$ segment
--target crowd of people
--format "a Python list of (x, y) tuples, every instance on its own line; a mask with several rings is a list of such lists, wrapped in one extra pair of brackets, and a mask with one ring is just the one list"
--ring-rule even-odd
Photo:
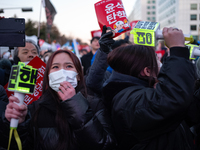
[[(111, 37), (113, 33), (104, 25), (101, 37), (93, 37), (91, 40), (91, 51), (81, 57), (81, 60), (72, 52), (68, 50), (46, 51), (41, 52), (39, 47), (33, 41), (27, 40), (24, 47), (16, 47), (12, 59), (9, 53), (5, 53), (0, 62), (0, 150), (7, 149), (9, 140), (10, 122), (12, 118), (19, 119), (19, 123), (17, 129), (22, 145), (23, 149), (32, 150), (119, 150), (196, 150), (200, 149), (200, 75), (200, 62), (199, 58), (194, 64), (189, 58), (190, 54), (189, 50), (185, 45), (185, 41), (183, 33), (181, 29), (173, 28), (164, 28), (163, 33), (165, 44), (165, 50), (167, 55), (160, 60), (156, 54), (155, 47), (144, 46), (131, 43), (127, 37), (122, 40), (115, 40)], [(14, 96), (7, 97), (4, 86), (8, 81), (9, 70), (13, 64), (18, 64), (19, 61), (26, 63), (30, 62), (35, 56), (40, 57), (46, 64), (46, 68), (44, 73), (42, 94), (38, 100), (29, 105), (17, 105), (19, 99)], [(13, 137), (9, 148), (13, 150), (18, 149), (18, 145)]]

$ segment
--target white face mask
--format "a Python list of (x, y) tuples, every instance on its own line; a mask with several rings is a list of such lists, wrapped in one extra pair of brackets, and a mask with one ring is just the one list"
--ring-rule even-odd
[(74, 71), (70, 71), (62, 69), (61, 70), (54, 72), (50, 73), (49, 76), (49, 86), (54, 90), (58, 92), (59, 91), (60, 83), (64, 81), (66, 81), (70, 83), (74, 88), (77, 86), (77, 80), (76, 76), (79, 75)]

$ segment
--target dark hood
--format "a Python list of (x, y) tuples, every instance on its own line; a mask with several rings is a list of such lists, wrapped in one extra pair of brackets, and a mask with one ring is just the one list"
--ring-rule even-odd
[(103, 85), (103, 89), (104, 101), (105, 105), (110, 105), (111, 102), (114, 96), (122, 90), (128, 87), (136, 85), (141, 85), (147, 87), (148, 87), (148, 82), (132, 76), (119, 73), (113, 70), (113, 71), (111, 75), (108, 80), (107, 79)]
[(103, 87), (104, 87), (108, 86), (106, 85), (112, 82), (125, 83), (129, 83), (135, 85), (141, 85), (148, 86), (148, 83), (145, 81), (129, 75), (124, 75), (126, 74), (119, 73), (113, 70), (112, 74), (111, 75), (108, 80), (107, 79), (103, 85)]

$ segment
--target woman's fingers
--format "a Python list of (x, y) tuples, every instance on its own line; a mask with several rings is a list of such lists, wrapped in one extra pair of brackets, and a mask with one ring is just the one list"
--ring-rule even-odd
[(65, 81), (63, 82), (62, 82), (59, 84), (65, 88), (66, 91), (68, 88), (73, 88), (71, 84), (69, 82)]
[(69, 82), (65, 81), (60, 84), (61, 86), (58, 88), (62, 91), (58, 91), (59, 97), (62, 99), (60, 100), (64, 100), (63, 101), (68, 99), (75, 95), (76, 93), (74, 88)]
[(10, 96), (9, 98), (9, 102), (13, 103), (14, 102), (19, 103), (20, 102), (18, 98), (13, 96)]
[(23, 105), (20, 106), (15, 103), (16, 102), (19, 100), (14, 98), (9, 98), (9, 104), (8, 104), (6, 109), (5, 112), (5, 116), (8, 121), (12, 120), (10, 119), (12, 118), (17, 119), (24, 120), (26, 115), (27, 115), (27, 106)]

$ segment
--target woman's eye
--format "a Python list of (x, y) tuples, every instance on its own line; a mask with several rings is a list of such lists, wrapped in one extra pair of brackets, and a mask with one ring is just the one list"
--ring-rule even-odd
[(66, 68), (73, 68), (73, 66), (69, 65), (67, 65)]
[(53, 66), (52, 69), (57, 68), (59, 67), (57, 66)]

